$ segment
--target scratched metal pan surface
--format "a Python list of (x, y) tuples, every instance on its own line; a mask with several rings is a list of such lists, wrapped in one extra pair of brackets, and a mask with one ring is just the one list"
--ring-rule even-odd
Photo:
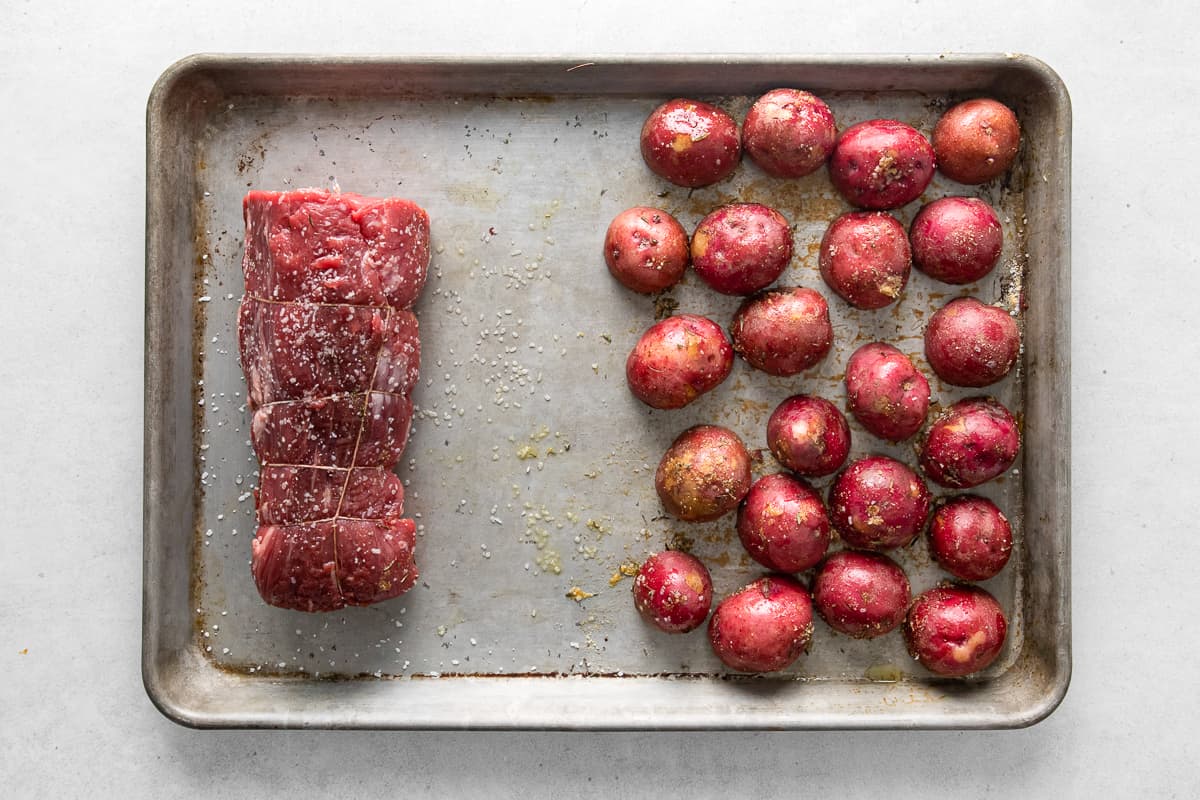
[[(200, 727), (676, 729), (745, 728), (998, 728), (1031, 725), (1055, 709), (1069, 681), (1069, 99), (1057, 76), (1037, 59), (1016, 55), (514, 59), (510, 60), (214, 56), (185, 58), (161, 76), (148, 107), (143, 673), (149, 696), (173, 720)], [(818, 623), (810, 652), (784, 672), (758, 677), (728, 675), (710, 651), (703, 629), (683, 637), (658, 634), (635, 616), (625, 570), (666, 545), (688, 547), (711, 567), (718, 598), (761, 574), (738, 544), (732, 518), (692, 526), (663, 517), (653, 487), (653, 468), (676, 433), (701, 421), (730, 426), (762, 457), (757, 475), (779, 469), (765, 450), (765, 418), (790, 393), (817, 393), (843, 405), (841, 378), (848, 353), (872, 338), (896, 342), (931, 378), (936, 403), (946, 404), (969, 394), (934, 380), (922, 356), (921, 333), (931, 311), (955, 294), (970, 294), (1019, 312), (1025, 347), (1016, 373), (990, 390), (1023, 419), (1023, 455), (1009, 475), (982, 488), (1013, 520), (1017, 543), (1010, 565), (987, 585), (1012, 620), (1008, 645), (996, 665), (968, 680), (938, 680), (906, 655), (899, 631), (870, 642), (853, 641)], [(374, 607), (313, 616), (267, 607), (257, 596), (249, 572), (256, 477), (233, 320), (243, 291), (241, 198), (247, 190), (312, 187), (412, 198), (430, 211), (434, 252), (428, 284), (418, 305), (423, 359), (412, 438), (397, 470), (408, 486), (407, 512), (418, 519), (420, 582), (409, 594)], [(817, 245), (827, 223), (847, 208), (822, 172), (796, 182), (771, 179), (746, 160), (729, 181), (693, 192), (669, 185), (646, 170), (637, 151), (640, 125), (653, 106), (676, 95), (710, 99), (740, 118), (757, 95), (778, 85), (808, 88), (828, 100), (841, 128), (870, 117), (896, 117), (929, 134), (940, 112), (958, 98), (992, 95), (1017, 108), (1025, 136), (1018, 163), (1007, 179), (969, 190), (938, 176), (923, 199), (968, 192), (998, 208), (1006, 237), (1001, 264), (989, 278), (959, 291), (915, 273), (901, 302), (877, 313), (852, 310), (824, 287), (817, 270)], [(691, 274), (664, 299), (632, 295), (609, 277), (600, 247), (609, 220), (629, 205), (655, 205), (671, 211), (690, 230), (709, 209), (739, 199), (778, 207), (794, 226), (795, 257), (779, 283), (811, 286), (831, 298), (836, 348), (820, 367), (796, 379), (771, 378), (739, 362), (726, 383), (682, 411), (654, 412), (632, 398), (624, 382), (624, 359), (638, 336), (669, 305), (728, 323), (738, 300), (709, 292)], [(920, 540), (897, 555), (917, 593), (946, 579)], [(881, 451), (915, 464), (911, 445), (888, 446), (853, 424), (853, 457)], [(920, 202), (895, 212), (907, 225)]]

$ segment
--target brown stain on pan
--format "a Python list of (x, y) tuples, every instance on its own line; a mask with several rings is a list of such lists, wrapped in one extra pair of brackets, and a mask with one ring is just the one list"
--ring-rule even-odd
[(460, 679), (464, 678), (502, 680), (525, 679), (560, 679), (601, 678), (618, 680), (627, 679), (663, 679), (683, 681), (719, 680), (736, 683), (806, 683), (815, 680), (812, 676), (774, 673), (761, 675), (741, 673), (665, 671), (647, 672), (634, 672), (608, 669), (535, 672), (531, 671), (498, 673), (476, 672), (417, 672), (403, 675), (388, 673), (361, 672), (352, 674), (342, 673), (317, 673), (295, 670), (281, 670), (250, 665), (213, 662), (213, 666), (225, 674), (239, 676), (252, 675), (256, 677), (279, 679), (299, 679), (333, 683), (348, 683), (363, 680), (420, 680), (431, 681)]
[[(204, 647), (203, 633), (207, 625), (207, 616), (200, 610), (207, 585), (202, 574), (202, 560), (199, 556), (204, 546), (204, 525), (202, 509), (205, 496), (204, 484), (198, 479), (202, 470), (200, 444), (204, 427), (205, 407), (198, 402), (203, 396), (203, 387), (200, 383), (203, 376), (205, 332), (208, 318), (208, 304), (197, 301), (205, 292), (206, 267), (212, 264), (211, 248), (207, 235), (207, 221), (211, 211), (198, 188), (192, 207), (192, 238), (194, 254), (192, 288), (192, 330), (191, 334), (192, 376), (191, 388), (192, 434), (193, 506), (192, 554), (190, 577), (190, 607), (194, 609), (193, 630), (199, 652), (213, 665), (221, 666)], [(201, 157), (196, 159), (196, 172), (206, 170), (206, 164)]]

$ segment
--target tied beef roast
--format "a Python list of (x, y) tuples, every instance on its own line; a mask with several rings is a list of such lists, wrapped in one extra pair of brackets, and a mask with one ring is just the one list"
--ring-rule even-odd
[(414, 561), (415, 523), (403, 516), (404, 486), (392, 472), (406, 445), (413, 412), (411, 393), (419, 375), (418, 321), (410, 309), (425, 283), (429, 259), (429, 221), (425, 210), (406, 200), (313, 190), (283, 192), (251, 191), (243, 202), (246, 233), (243, 267), (246, 292), (239, 311), (239, 344), (252, 416), (251, 441), (262, 468), (256, 498), (259, 528), (252, 543), (252, 573), (260, 595), (271, 605), (313, 613), (378, 602), (401, 594), (413, 585), (418, 575)]

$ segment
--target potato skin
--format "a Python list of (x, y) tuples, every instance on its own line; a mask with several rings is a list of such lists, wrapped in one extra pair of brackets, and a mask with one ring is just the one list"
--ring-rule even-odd
[(978, 98), (963, 102), (949, 109), (939, 120), (933, 132), (933, 145), (939, 169), (949, 178), (964, 184), (980, 184), (999, 176), (1008, 170), (1016, 160), (1020, 142), (1020, 125), (1015, 113), (1001, 102), (987, 98)]
[(919, 595), (910, 606), (903, 629), (908, 652), (928, 670), (942, 676), (959, 677), (983, 670), (996, 660), (1003, 648), (1008, 626), (1003, 610), (992, 595), (978, 586), (948, 585), (932, 589)]
[(693, 234), (691, 245), (692, 267), (700, 278), (715, 291), (731, 295), (749, 295), (766, 287), (778, 278), (791, 260), (793, 246), (791, 229), (785, 217), (776, 210), (764, 205), (753, 203), (737, 203), (718, 208), (702, 219)]
[(647, 622), (667, 633), (686, 633), (705, 623), (712, 603), (713, 589), (709, 572), (700, 560), (684, 552), (667, 550), (652, 555), (643, 562), (634, 580), (632, 592), (636, 609)]
[(942, 282), (958, 285), (971, 283), (988, 275), (998, 262), (1002, 252), (1003, 234), (999, 218), (990, 205), (978, 198), (962, 197), (946, 197), (934, 201), (922, 207), (914, 218), (909, 233), (914, 265), (923, 272)]
[(812, 588), (814, 605), (821, 616), (834, 630), (854, 638), (865, 639), (874, 638), (890, 632), (903, 622), (910, 598), (910, 584), (902, 568), (891, 559), (881, 554), (843, 550), (830, 555), (821, 566), (814, 579)]
[(848, 456), (851, 442), (851, 433), (845, 418), (833, 404), (823, 398), (807, 395), (794, 395), (781, 402), (770, 416), (767, 426), (767, 443), (774, 457), (789, 470), (806, 477), (819, 477), (836, 472)]
[(847, 363), (845, 378), (849, 409), (854, 416), (870, 433), (893, 442), (905, 440), (916, 434), (924, 424), (929, 409), (930, 389), (928, 382), (907, 356), (893, 346), (880, 342), (872, 342), (860, 347), (852, 354)]
[(924, 481), (912, 470), (900, 462), (885, 456), (869, 456), (853, 462), (835, 480), (830, 489), (829, 506), (831, 522), (843, 541), (850, 547), (880, 551), (902, 547), (911, 543), (923, 529), (931, 507), (931, 495)]
[(737, 520), (737, 532), (744, 547), (754, 560), (773, 571), (792, 573), (807, 570), (821, 561), (831, 540), (830, 522), (820, 495), (805, 483), (784, 473), (765, 475), (754, 483), (739, 508)]
[(912, 256), (908, 237), (903, 227), (894, 217), (882, 212), (850, 212), (835, 219), (827, 229), (820, 244), (819, 263), (821, 275), (830, 288), (852, 306), (866, 310), (883, 308), (899, 299), (911, 272)]
[(734, 510), (749, 491), (752, 482), (749, 454), (738, 436), (726, 428), (710, 425), (698, 425), (686, 430), (678, 436), (662, 458), (656, 472), (655, 487), (664, 508), (670, 515), (684, 521), (701, 522), (714, 520)]
[(937, 484), (950, 488), (972, 488), (993, 479), (1009, 469), (1015, 461), (1020, 448), (1020, 432), (1015, 418), (1000, 402), (990, 397), (976, 397), (959, 401), (939, 413), (930, 426), (920, 447), (920, 464), (926, 475)]
[(686, 405), (723, 382), (733, 368), (733, 350), (722, 328), (713, 321), (699, 315), (681, 314), (660, 321), (645, 331), (627, 358), (626, 367), (627, 382), (633, 394), (644, 403), (656, 409), (677, 409)]
[(758, 579), (723, 600), (710, 618), (708, 629), (709, 640), (714, 652), (728, 667), (739, 672), (759, 673), (780, 670), (790, 665), (808, 648), (813, 630), (811, 597), (803, 585), (789, 577), (773, 575)]
[(780, 87), (763, 94), (750, 108), (743, 123), (742, 140), (744, 150), (766, 173), (778, 178), (798, 178), (813, 173), (825, 164), (833, 150), (837, 135), (835, 118), (824, 101), (807, 91)]
[(1005, 377), (1016, 363), (1020, 351), (1021, 337), (1017, 322), (1004, 309), (984, 304), (973, 298), (965, 297), (952, 300), (934, 313), (927, 324), (924, 334), (924, 350), (926, 359), (937, 375), (945, 382), (956, 386), (983, 387), (995, 383)]
[(847, 129), (838, 137), (829, 164), (830, 177), (835, 187), (852, 205), (865, 209), (880, 210), (898, 208), (919, 197), (932, 180), (936, 162), (933, 148), (925, 136), (911, 126), (895, 120), (877, 119), (859, 123)]
[(643, 158), (648, 167), (659, 176), (677, 185), (694, 188), (713, 184), (729, 176), (737, 167), (741, 154), (741, 141), (736, 121), (722, 109), (700, 101), (677, 98), (658, 106), (646, 119), (641, 132), (640, 145)]
[(650, 207), (638, 206), (623, 211), (612, 220), (606, 234), (604, 245), (605, 261), (613, 277), (629, 289), (641, 293), (650, 294), (670, 288), (682, 278), (690, 259), (690, 246), (687, 233), (677, 220), (666, 211)]
[(735, 313), (730, 329), (734, 351), (743, 357), (751, 366), (775, 376), (790, 376), (814, 367), (826, 357), (833, 345), (833, 333), (827, 301), (821, 294), (811, 289), (799, 287), (779, 287), (759, 294), (745, 301)]
[(927, 532), (931, 554), (942, 568), (959, 579), (971, 581), (987, 580), (1000, 572), (1009, 560), (1013, 544), (1011, 526), (999, 508), (987, 498), (971, 495), (959, 495), (950, 499), (936, 509)]

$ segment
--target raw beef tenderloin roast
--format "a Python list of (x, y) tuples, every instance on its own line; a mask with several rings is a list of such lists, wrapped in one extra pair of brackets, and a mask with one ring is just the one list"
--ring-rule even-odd
[(246, 236), (243, 266), (246, 292), (239, 311), (239, 343), (252, 414), (251, 441), (262, 466), (256, 498), (259, 527), (252, 545), (252, 573), (261, 596), (271, 605), (311, 612), (375, 603), (404, 593), (416, 581), (414, 521), (403, 517), (403, 483), (391, 472), (406, 444), (413, 412), (411, 393), (419, 375), (418, 321), (410, 309), (425, 283), (429, 257), (429, 224), (426, 212), (410, 201), (313, 190), (286, 192), (251, 191), (243, 200)]

